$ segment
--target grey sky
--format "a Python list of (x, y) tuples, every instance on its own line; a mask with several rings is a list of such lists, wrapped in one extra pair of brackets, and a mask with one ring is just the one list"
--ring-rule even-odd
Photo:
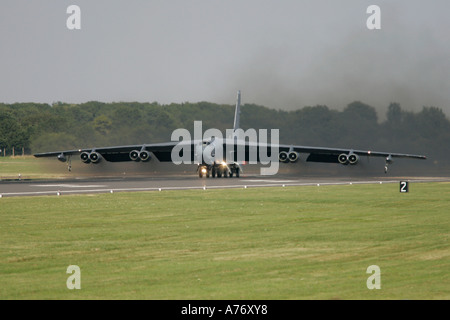
[[(238, 88), (243, 91), (243, 102), (261, 104), (271, 108), (290, 110), (308, 105), (324, 104), (340, 110), (351, 101), (360, 100), (384, 111), (390, 102), (399, 102), (404, 109), (418, 111), (425, 105), (440, 107), (450, 115), (450, 2), (446, 0), (419, 1), (415, 0), (378, 1), (352, 0), (138, 0), (2, 0), (0, 4), (0, 102), (47, 102), (60, 101), (78, 103), (92, 100), (105, 101), (156, 101), (160, 103), (206, 101), (233, 104)], [(368, 30), (366, 8), (373, 3), (381, 7), (381, 30)], [(68, 30), (66, 9), (71, 3), (81, 7), (81, 30)]]

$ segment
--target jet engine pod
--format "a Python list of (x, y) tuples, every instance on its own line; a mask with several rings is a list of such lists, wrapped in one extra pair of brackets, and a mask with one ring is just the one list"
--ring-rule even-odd
[(359, 160), (359, 156), (353, 153), (352, 153), (348, 156), (348, 160), (351, 165), (353, 165), (357, 164)]
[(82, 152), (80, 155), (81, 161), (84, 163), (89, 163), (91, 162), (90, 155), (88, 152)]
[(151, 158), (150, 153), (147, 151), (144, 150), (139, 153), (139, 157), (141, 161), (146, 162), (150, 160)]
[(288, 155), (289, 161), (294, 163), (295, 161), (296, 163), (299, 158), (299, 153), (294, 151), (290, 151)]
[(279, 154), (279, 161), (285, 163), (289, 162), (289, 156), (287, 152), (285, 151), (281, 151)]
[(135, 150), (132, 150), (129, 154), (130, 159), (133, 161), (139, 161), (140, 159), (139, 155), (140, 155), (139, 151)]
[(344, 164), (342, 165), (347, 165), (349, 162), (348, 155), (344, 153), (338, 156), (338, 159), (339, 163)]
[(96, 152), (91, 152), (89, 155), (89, 159), (90, 159), (92, 163), (98, 163), (100, 162), (102, 158), (100, 154)]

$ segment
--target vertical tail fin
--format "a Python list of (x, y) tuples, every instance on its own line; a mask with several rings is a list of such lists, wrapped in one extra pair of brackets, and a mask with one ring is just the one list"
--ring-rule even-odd
[(240, 89), (237, 93), (237, 99), (235, 111), (234, 123), (233, 128), (233, 132), (240, 128), (240, 110), (241, 98), (241, 94)]

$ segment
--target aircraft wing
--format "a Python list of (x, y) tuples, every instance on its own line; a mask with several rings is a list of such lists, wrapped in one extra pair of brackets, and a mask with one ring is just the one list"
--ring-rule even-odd
[[(150, 160), (150, 151), (159, 161), (171, 161), (171, 152), (173, 147), (180, 142), (171, 142), (151, 144), (131, 145), (94, 148), (89, 148), (40, 153), (34, 154), (34, 156), (38, 158), (45, 157), (56, 157), (61, 161), (65, 162), (68, 156), (80, 155), (83, 162), (98, 162), (102, 159), (111, 162), (135, 161), (139, 160), (146, 161)], [(134, 159), (131, 157), (133, 156), (137, 157)]]
[(279, 145), (279, 161), (284, 163), (295, 162), (299, 159), (299, 153), (308, 153), (306, 160), (308, 162), (339, 163), (343, 165), (356, 165), (359, 161), (360, 157), (381, 157), (385, 158), (385, 164), (384, 171), (387, 172), (389, 164), (393, 163), (393, 158), (405, 158), (425, 160), (427, 157), (423, 155), (408, 154), (402, 153), (383, 152), (367, 150), (360, 150), (340, 148), (308, 147), (310, 146)]
[[(395, 158), (403, 158), (426, 159), (426, 156), (422, 155), (386, 152), (357, 150), (344, 148), (333, 148), (291, 145), (252, 144), (245, 141), (245, 160), (248, 161), (249, 147), (253, 145), (257, 148), (263, 146), (271, 149), (277, 146), (280, 153), (279, 161), (284, 162), (296, 162), (300, 153), (309, 154), (306, 161), (311, 162), (316, 162), (339, 163), (346, 164), (347, 161), (355, 165), (360, 156), (365, 156), (384, 157), (388, 162)], [(105, 147), (97, 148), (89, 148), (70, 150), (40, 153), (33, 155), (36, 157), (56, 157), (62, 161), (66, 161), (66, 156), (80, 155), (83, 161), (83, 154), (91, 155), (96, 153), (109, 162), (114, 162), (133, 161), (133, 156), (132, 152), (137, 152), (134, 161), (139, 160), (138, 158), (141, 152), (151, 152), (159, 161), (166, 162), (172, 161), (171, 156), (172, 149), (177, 145), (190, 145), (191, 153), (194, 154), (195, 145), (199, 141), (188, 141), (182, 142), (175, 141), (163, 143), (134, 145)], [(140, 160), (146, 161), (151, 159), (144, 157)], [(241, 143), (237, 142), (238, 146)]]
[[(422, 155), (408, 154), (400, 153), (384, 152), (365, 150), (360, 150), (341, 148), (336, 148), (316, 147), (306, 146), (284, 145), (279, 146), (280, 151), (289, 152), (308, 153), (309, 155), (307, 161), (326, 162), (340, 162), (338, 158), (342, 154), (362, 156), (370, 156), (390, 158), (407, 158), (422, 159), (426, 159), (426, 156)], [(325, 161), (317, 161), (321, 159), (321, 158)]]

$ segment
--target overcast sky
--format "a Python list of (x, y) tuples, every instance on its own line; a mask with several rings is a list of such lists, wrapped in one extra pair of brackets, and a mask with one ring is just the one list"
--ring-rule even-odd
[[(271, 108), (291, 110), (309, 105), (324, 104), (334, 109), (340, 109), (356, 99), (369, 104), (384, 112), (390, 102), (399, 102), (403, 109), (417, 111), (424, 106), (437, 106), (450, 114), (450, 0), (392, 0), (386, 1), (372, 0), (97, 0), (0, 0), (0, 102), (51, 102), (60, 101), (78, 103), (94, 100), (103, 101), (131, 101), (169, 103), (208, 101), (219, 103), (234, 104), (237, 89), (242, 90), (242, 103), (257, 103)], [(66, 25), (68, 5), (77, 4), (81, 10), (81, 30), (69, 30)], [(381, 7), (381, 30), (369, 30), (365, 24), (370, 15), (365, 11), (372, 3)]]

